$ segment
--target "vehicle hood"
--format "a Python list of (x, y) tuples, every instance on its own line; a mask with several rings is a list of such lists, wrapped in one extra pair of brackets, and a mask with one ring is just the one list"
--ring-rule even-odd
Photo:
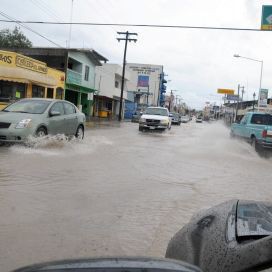
[(161, 120), (169, 120), (169, 117), (167, 116), (157, 115), (153, 115), (143, 114), (141, 117), (141, 118), (146, 119)]
[(24, 113), (8, 112), (0, 111), (0, 122), (15, 123), (17, 123), (24, 119), (30, 119), (34, 120), (38, 118), (38, 115), (40, 118), (42, 114), (32, 114)]

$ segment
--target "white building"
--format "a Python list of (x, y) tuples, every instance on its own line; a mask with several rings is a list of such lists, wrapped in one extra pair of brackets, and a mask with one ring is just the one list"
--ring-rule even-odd
[(130, 73), (130, 79), (127, 83), (127, 88), (129, 93), (132, 93), (135, 99), (134, 101), (139, 104), (158, 105), (160, 90), (160, 76), (163, 71), (163, 66), (161, 65), (142, 64), (132, 63), (127, 63), (126, 67)]
[[(106, 63), (101, 66), (96, 66), (95, 77), (95, 89), (98, 91), (94, 97), (94, 116), (103, 117), (110, 117), (114, 118), (118, 116), (119, 112), (120, 98), (121, 93), (122, 71), (122, 66), (116, 64), (112, 64)], [(126, 71), (125, 76), (125, 81), (123, 97), (123, 102), (127, 97), (127, 88), (128, 82), (130, 75), (129, 71)]]

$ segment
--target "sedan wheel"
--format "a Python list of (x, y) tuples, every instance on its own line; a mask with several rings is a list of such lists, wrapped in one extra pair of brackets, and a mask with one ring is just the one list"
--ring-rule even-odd
[(76, 135), (75, 135), (77, 139), (82, 140), (84, 137), (84, 130), (82, 126), (79, 126), (77, 130)]
[(43, 137), (47, 135), (45, 128), (42, 127), (38, 129), (36, 133), (36, 137)]

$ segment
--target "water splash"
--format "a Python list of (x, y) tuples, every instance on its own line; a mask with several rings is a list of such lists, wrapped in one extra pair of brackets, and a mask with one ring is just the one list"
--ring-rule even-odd
[(80, 140), (75, 137), (68, 137), (63, 134), (56, 135), (48, 135), (44, 137), (29, 137), (25, 143), (21, 145), (15, 145), (11, 147), (11, 151), (16, 153), (23, 154), (36, 154), (46, 156), (71, 156), (79, 154), (86, 154), (91, 153), (100, 146), (105, 145), (112, 145), (112, 142), (105, 137), (100, 137), (94, 136), (90, 138), (88, 136), (88, 142), (86, 139)]

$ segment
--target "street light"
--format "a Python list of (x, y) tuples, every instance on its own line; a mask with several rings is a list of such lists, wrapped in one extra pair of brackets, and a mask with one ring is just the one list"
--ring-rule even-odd
[(254, 109), (255, 101), (256, 93), (254, 91), (253, 96), (253, 111), (254, 113)]
[[(241, 56), (238, 54), (234, 54), (234, 57), (238, 58), (242, 58), (253, 61), (261, 63), (261, 68), (260, 79), (259, 92), (261, 91), (262, 85), (262, 81), (263, 65), (263, 60), (259, 60), (246, 57)], [(255, 92), (254, 94), (256, 95)]]

